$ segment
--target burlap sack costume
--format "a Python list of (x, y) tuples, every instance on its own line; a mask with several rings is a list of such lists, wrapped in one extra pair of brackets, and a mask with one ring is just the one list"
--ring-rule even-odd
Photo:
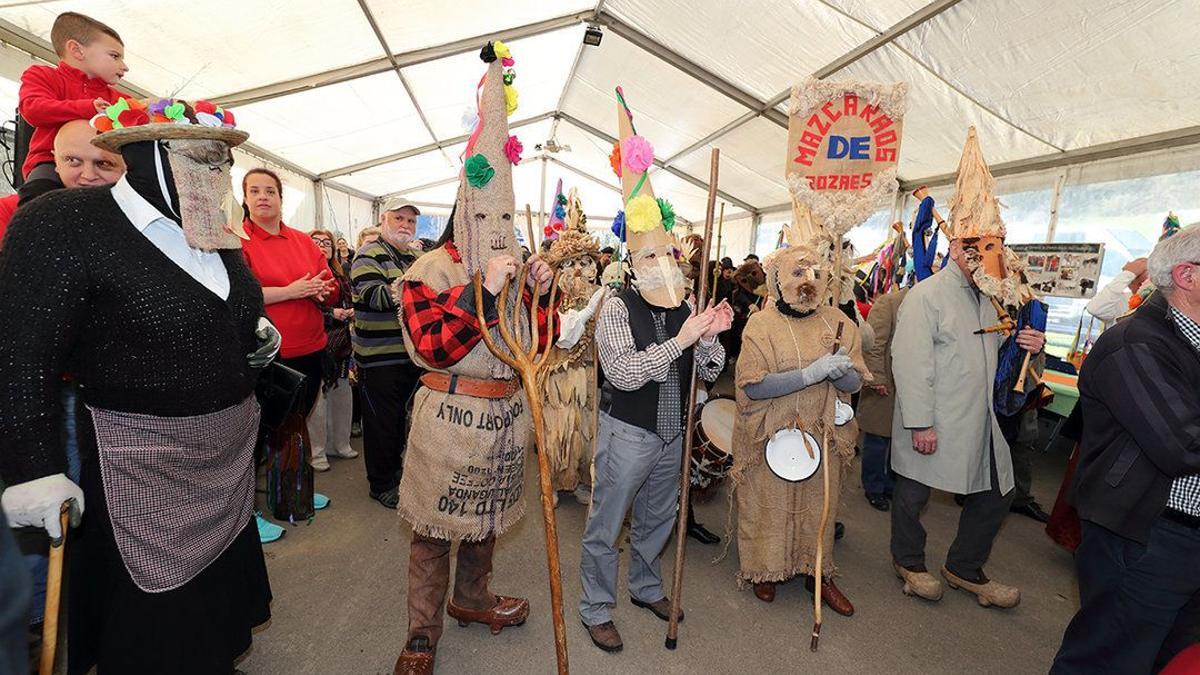
[[(504, 532), (523, 517), (525, 506), (523, 491), (526, 447), (531, 443), (531, 420), (524, 392), (519, 386), (507, 399), (488, 399), (441, 392), (421, 386), (414, 396), (398, 509), (416, 533), (441, 539), (479, 541)], [(404, 276), (403, 282), (419, 282), (438, 293), (467, 284), (467, 293), (473, 293), (473, 272), (485, 272), (488, 259), (503, 254), (521, 258), (513, 228), (514, 214), (511, 164), (504, 149), (509, 139), (501, 59), (490, 61), (482, 94), (478, 135), (468, 144), (463, 179), (460, 183), (454, 227), (455, 246), (463, 258), (457, 263), (444, 247), (421, 256)], [(512, 380), (516, 375), (479, 340), (467, 356), (448, 368), (436, 368), (422, 359), (402, 316), (406, 349), (421, 369), (480, 379)], [(528, 343), (528, 308), (523, 305), (517, 325), (522, 342)], [(490, 329), (496, 344), (504, 344), (495, 325)], [(512, 281), (511, 293), (521, 292)]]
[(843, 478), (850, 473), (859, 428), (854, 420), (839, 427), (833, 427), (834, 399), (849, 403), (850, 394), (838, 392), (828, 380), (779, 399), (753, 400), (746, 396), (744, 386), (762, 381), (767, 374), (802, 368), (830, 351), (839, 322), (843, 324), (842, 343), (864, 380), (868, 372), (862, 357), (859, 334), (853, 323), (841, 311), (825, 306), (803, 320), (784, 316), (770, 300), (765, 308), (751, 316), (743, 336), (743, 345), (736, 368), (737, 406), (733, 443), (734, 467), (731, 473), (738, 508), (739, 585), (783, 580), (814, 572), (816, 547), (823, 497), (820, 476), (796, 483), (783, 480), (770, 471), (765, 462), (765, 446), (775, 432), (793, 426), (799, 416), (808, 431), (820, 439), (823, 426), (828, 423), (830, 447), (824, 449), (823, 457), (830, 462), (831, 502), (824, 551), (824, 574), (836, 571), (832, 555), (834, 527)]
[[(574, 490), (581, 484), (590, 485), (593, 447), (597, 423), (599, 389), (593, 336), (598, 309), (587, 321), (581, 337), (571, 349), (553, 347), (550, 357), (552, 365), (543, 387), (545, 394), (544, 421), (552, 475), (552, 484), (555, 490)], [(598, 287), (595, 283), (600, 247), (596, 239), (587, 233), (581, 204), (574, 189), (564, 198), (560, 180), (555, 211), (561, 206), (565, 213), (563, 229), (554, 232), (556, 238), (544, 260), (560, 273), (560, 311), (583, 310)]]

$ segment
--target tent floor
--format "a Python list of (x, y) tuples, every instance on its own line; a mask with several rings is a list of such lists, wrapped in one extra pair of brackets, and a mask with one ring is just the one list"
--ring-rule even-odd
[[(624, 652), (608, 655), (592, 645), (578, 619), (580, 541), (587, 510), (567, 495), (557, 509), (567, 635), (571, 664), (578, 673), (703, 673), (788, 672), (1003, 673), (1046, 672), (1078, 602), (1071, 556), (1048, 539), (1039, 523), (1014, 514), (1005, 521), (986, 571), (991, 577), (1020, 587), (1023, 602), (1013, 610), (984, 609), (965, 592), (948, 590), (936, 605), (903, 595), (892, 571), (888, 549), (889, 517), (866, 504), (857, 478), (847, 485), (839, 514), (848, 531), (837, 545), (838, 584), (856, 606), (856, 615), (846, 619), (826, 609), (819, 653), (808, 651), (812, 619), (812, 598), (798, 581), (780, 587), (776, 602), (767, 606), (735, 586), (736, 545), (718, 565), (710, 562), (722, 549), (688, 541), (684, 598), (687, 620), (681, 626), (677, 651), (664, 649), (665, 623), (628, 603), (624, 577), (628, 562), (627, 544), (623, 544), (621, 589), (614, 617), (625, 643)], [(257, 633), (253, 648), (238, 666), (250, 675), (318, 673), (389, 673), (406, 635), (405, 601), (409, 528), (399, 517), (368, 498), (362, 458), (331, 461), (334, 469), (317, 477), (317, 489), (333, 500), (311, 525), (291, 526), (283, 540), (265, 547), (274, 597), (272, 621)], [(493, 590), (530, 598), (533, 612), (527, 624), (493, 637), (484, 626), (459, 627), (449, 620), (438, 652), (438, 673), (553, 673), (555, 664), (540, 506), (531, 500), (526, 517), (497, 543)], [(929, 533), (929, 566), (936, 571), (955, 532), (959, 510), (950, 495), (935, 492), (923, 520)], [(1065, 442), (1052, 452), (1036, 456), (1034, 494), (1047, 510), (1051, 507), (1065, 466)], [(707, 503), (697, 505), (698, 520), (724, 535), (728, 500), (724, 491)], [(526, 473), (528, 495), (537, 495), (536, 461), (531, 453)], [(662, 563), (669, 584), (674, 548), (673, 539)]]

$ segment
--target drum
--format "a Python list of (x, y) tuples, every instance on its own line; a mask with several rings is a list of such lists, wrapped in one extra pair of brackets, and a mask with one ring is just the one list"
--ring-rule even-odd
[(736, 404), (733, 399), (725, 397), (715, 397), (704, 402), (699, 411), (697, 418), (691, 457), (691, 481), (694, 486), (702, 490), (719, 481), (729, 473), (733, 466), (732, 445), (734, 421), (736, 417)]
[(788, 428), (776, 432), (768, 442), (765, 451), (766, 462), (771, 471), (780, 478), (792, 482), (802, 481), (812, 476), (818, 469), (822, 460), (822, 449), (818, 440), (810, 434), (800, 429)]

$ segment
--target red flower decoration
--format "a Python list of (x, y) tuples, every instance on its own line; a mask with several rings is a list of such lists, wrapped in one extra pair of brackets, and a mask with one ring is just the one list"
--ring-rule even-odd
[(234, 115), (231, 110), (225, 109), (222, 113), (222, 121), (225, 126), (236, 126)]
[(521, 154), (523, 151), (523, 145), (515, 135), (510, 135), (504, 147), (504, 152), (509, 162), (514, 165), (518, 165), (521, 160)]
[(546, 237), (550, 237), (554, 234), (554, 230), (553, 229), (550, 225), (546, 225), (544, 228), (544, 234)]
[(622, 173), (622, 168), (621, 147), (619, 142), (614, 142), (612, 151), (609, 157), (611, 167), (614, 173), (617, 177), (621, 177)]
[(118, 120), (124, 128), (134, 127), (144, 125), (149, 123), (149, 114), (143, 109), (128, 109), (119, 113)]
[(196, 113), (206, 113), (215, 115), (216, 111), (216, 105), (207, 101), (197, 101), (193, 103), (193, 108)]

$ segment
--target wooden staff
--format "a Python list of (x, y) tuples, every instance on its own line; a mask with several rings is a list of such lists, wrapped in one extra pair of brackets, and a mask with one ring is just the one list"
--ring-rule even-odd
[(58, 640), (58, 629), (64, 555), (69, 526), (70, 501), (64, 501), (60, 510), (60, 525), (61, 539), (57, 546), (51, 543), (47, 575), (41, 649), (38, 671), (39, 675), (50, 675), (54, 670)]
[[(814, 625), (811, 638), (810, 651), (817, 651), (822, 623), (822, 607), (823, 563), (825, 533), (827, 529), (830, 506), (830, 483), (829, 472), (830, 450), (829, 441), (828, 420), (822, 429), (822, 465), (823, 501), (817, 540), (814, 586)], [(831, 354), (836, 354), (840, 349), (845, 324), (839, 321)]]
[[(720, 206), (720, 211), (717, 228), (717, 238), (715, 250), (715, 255), (720, 256), (723, 231), (723, 216), (725, 204), (723, 201)], [(716, 299), (718, 277), (721, 273), (720, 259), (714, 262), (714, 268), (712, 272), (712, 289), (711, 298), (714, 303)], [(706, 264), (709, 262), (706, 255), (704, 259)]]
[(531, 414), (537, 452), (543, 518), (544, 522), (558, 673), (562, 675), (569, 673), (565, 628), (562, 611), (562, 589), (558, 550), (558, 539), (549, 461), (549, 449), (546, 445), (543, 418), (541, 383), (549, 370), (549, 357), (554, 344), (555, 301), (558, 283), (557, 274), (552, 278), (547, 319), (547, 344), (544, 351), (540, 351), (536, 293), (530, 313), (530, 343), (528, 349), (520, 344), (519, 322), (522, 305), (522, 292), (529, 270), (528, 264), (520, 268), (516, 297), (511, 314), (511, 330), (509, 326), (507, 303), (512, 278), (506, 278), (497, 302), (499, 332), (507, 350), (502, 349), (493, 339), (483, 313), (482, 282), (481, 272), (476, 271), (474, 278), (475, 307), (483, 339), (490, 352), (520, 375)]
[(526, 206), (526, 214), (527, 236), (529, 240), (529, 246), (531, 254), (538, 254), (538, 248), (537, 243), (534, 238), (534, 234), (535, 230), (533, 224), (532, 218), (531, 205), (527, 203)]
[[(688, 512), (690, 492), (690, 461), (694, 436), (691, 432), (695, 424), (696, 389), (698, 371), (694, 361), (689, 365), (691, 372), (688, 388), (688, 401), (683, 435), (684, 439), (680, 475), (680, 493), (676, 532), (676, 547), (668, 628), (665, 644), (666, 648), (673, 650), (677, 645), (678, 627), (681, 602), (687, 524), (685, 516)], [(703, 259), (708, 260), (712, 232), (719, 170), (719, 148), (713, 148), (711, 155), (704, 238), (705, 249)], [(701, 298), (707, 297), (707, 274), (700, 278), (700, 287), (697, 294), (697, 311)]]

